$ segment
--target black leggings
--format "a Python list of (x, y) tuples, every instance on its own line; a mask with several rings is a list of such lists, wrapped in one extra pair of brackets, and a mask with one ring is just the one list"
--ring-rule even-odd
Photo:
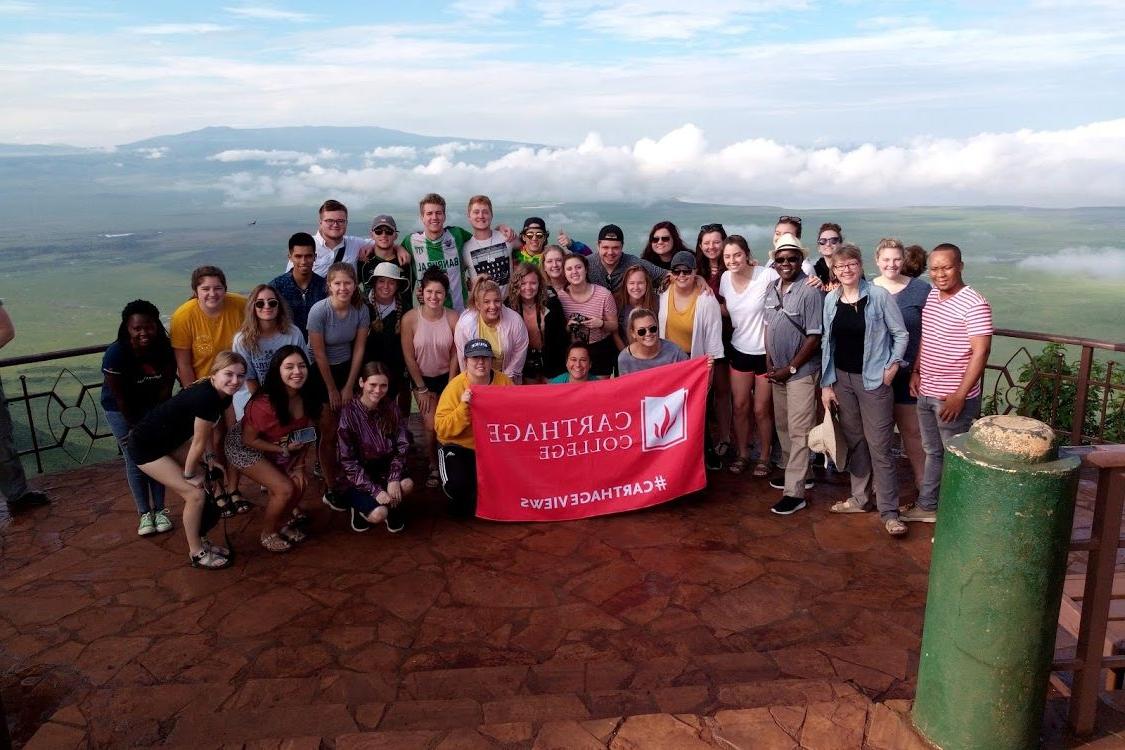
[(442, 444), (438, 450), (439, 470), (443, 490), (449, 499), (449, 509), (452, 514), (461, 517), (472, 517), (476, 512), (477, 482), (475, 459), (475, 451), (456, 444)]

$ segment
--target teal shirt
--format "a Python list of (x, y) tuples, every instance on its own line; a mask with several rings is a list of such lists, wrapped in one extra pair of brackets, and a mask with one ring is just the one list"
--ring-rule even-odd
[[(564, 372), (550, 379), (547, 383), (554, 384), (563, 384), (572, 382), (569, 373), (564, 371)], [(591, 375), (589, 375), (586, 382), (603, 379), (602, 377)]]

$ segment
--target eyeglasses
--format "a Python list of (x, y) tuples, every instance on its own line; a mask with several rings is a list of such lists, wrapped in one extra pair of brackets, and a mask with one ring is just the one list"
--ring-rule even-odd
[(524, 237), (528, 239), (543, 239), (547, 236), (545, 232), (539, 231), (524, 231)]
[(334, 219), (322, 218), (321, 222), (329, 226), (340, 227), (347, 225), (347, 219)]
[(855, 261), (846, 263), (834, 265), (833, 268), (837, 273), (841, 271), (853, 271), (858, 269), (861, 264)]
[(380, 227), (373, 230), (372, 234), (379, 236), (385, 236), (394, 235), (396, 231), (388, 227)]
[(783, 215), (778, 218), (777, 224), (786, 223), (791, 223), (801, 227), (802, 223), (801, 218), (796, 216)]
[(817, 244), (822, 246), (830, 244), (835, 245), (841, 242), (841, 237), (828, 237), (826, 238), (821, 238), (817, 240)]
[(676, 268), (669, 271), (670, 275), (675, 276), (688, 276), (694, 273), (692, 269), (682, 268)]
[(801, 258), (798, 256), (788, 256), (775, 256), (774, 263), (776, 265), (796, 265), (801, 263)]
[(700, 231), (703, 233), (717, 232), (721, 232), (725, 234), (725, 229), (721, 223), (714, 223), (710, 224), (705, 224), (700, 227)]
[(658, 326), (655, 325), (647, 327), (642, 327), (635, 329), (635, 333), (637, 336), (654, 335), (658, 334)]
[(653, 236), (650, 240), (654, 243), (660, 242), (659, 243), (671, 242), (673, 238), (669, 235), (662, 236)]
[(259, 299), (254, 302), (254, 307), (259, 310), (266, 308), (272, 309), (279, 307), (279, 300), (275, 298), (268, 299)]

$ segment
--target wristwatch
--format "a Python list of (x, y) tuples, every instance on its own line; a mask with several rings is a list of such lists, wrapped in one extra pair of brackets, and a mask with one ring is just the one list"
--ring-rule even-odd
[(789, 373), (791, 376), (796, 374), (798, 370), (797, 369), (796, 367), (791, 364), (790, 364), (788, 368)]

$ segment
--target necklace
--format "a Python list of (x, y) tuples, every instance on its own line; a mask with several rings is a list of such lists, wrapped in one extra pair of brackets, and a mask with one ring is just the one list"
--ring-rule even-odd
[(858, 306), (860, 299), (858, 292), (857, 293), (855, 300), (849, 301), (844, 298), (844, 292), (845, 291), (841, 290), (841, 294), (839, 300), (842, 303), (851, 307), (854, 313), (858, 313)]

